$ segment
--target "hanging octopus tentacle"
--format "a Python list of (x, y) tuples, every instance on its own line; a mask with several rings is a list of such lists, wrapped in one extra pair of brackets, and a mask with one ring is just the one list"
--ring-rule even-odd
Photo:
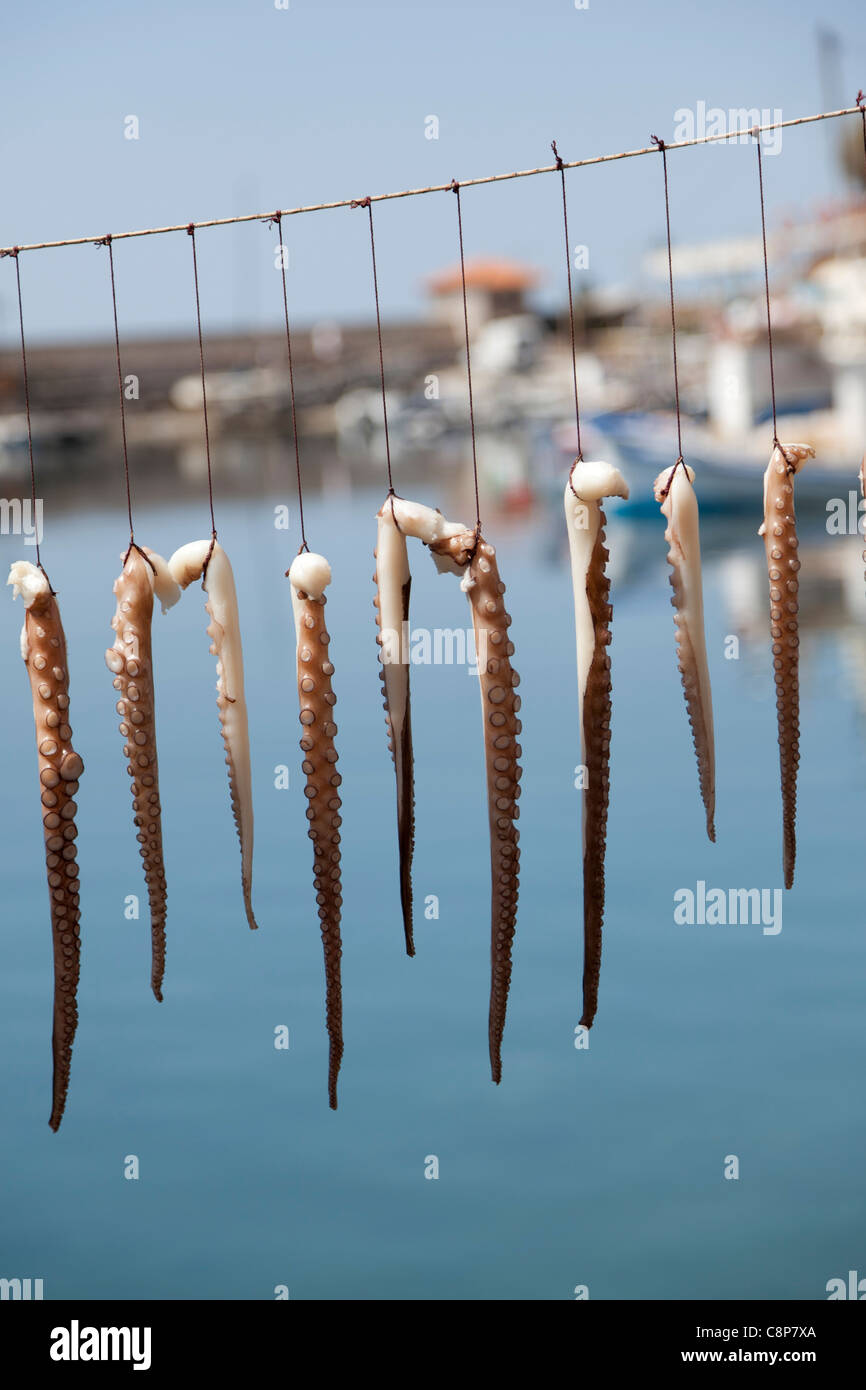
[(654, 484), (654, 494), (667, 521), (665, 539), (669, 545), (668, 562), (672, 568), (670, 579), (672, 588), (678, 662), (698, 766), (700, 790), (705, 810), (707, 834), (711, 842), (715, 842), (715, 757), (712, 700), (704, 626), (698, 506), (693, 484), (694, 470), (680, 463), (658, 475)]
[(605, 863), (609, 789), (610, 730), (611, 719), (610, 626), (612, 611), (609, 600), (610, 584), (606, 569), (609, 556), (605, 544), (605, 515), (600, 503), (604, 496), (629, 497), (629, 490), (620, 473), (609, 464), (580, 460), (575, 464), (565, 488), (564, 501), (571, 559), (575, 619), (578, 679), (578, 714), (582, 763), (586, 773), (582, 816), (584, 957), (582, 986), (583, 1002), (580, 1025), (591, 1028), (597, 1011), (605, 899)]
[(205, 609), (212, 619), (206, 631), (211, 639), (211, 654), (217, 657), (217, 703), (228, 772), (231, 803), (241, 851), (243, 898), (247, 920), (251, 929), (257, 928), (252, 905), (253, 815), (251, 770), (247, 708), (244, 693), (243, 661), (237, 600), (233, 574), (227, 555), (216, 539), (188, 543), (175, 552), (167, 563), (171, 576), (183, 589), (200, 577), (208, 597)]
[(394, 763), (396, 778), (400, 896), (407, 956), (414, 956), (412, 870), (414, 847), (414, 766), (411, 725), (408, 631), (411, 581), (405, 537), (395, 522), (389, 498), (379, 511), (374, 580), (377, 590), (374, 600), (380, 650), (381, 676), (389, 747)]
[(785, 888), (793, 887), (796, 852), (796, 801), (799, 758), (799, 689), (798, 572), (800, 568), (794, 502), (794, 477), (806, 459), (815, 456), (812, 446), (798, 444), (781, 446), (776, 440), (764, 477), (764, 520), (758, 532), (764, 538), (769, 580), (772, 646), (775, 684), (783, 814), (783, 863)]
[(488, 1037), (492, 1080), (498, 1085), (501, 1080), (501, 1050), (512, 969), (512, 947), (515, 933), (519, 884), (519, 833), (517, 829), (521, 746), (516, 740), (523, 726), (517, 716), (522, 702), (515, 692), (520, 680), (509, 661), (515, 649), (507, 634), (512, 621), (504, 605), (505, 584), (500, 580), (495, 551), (479, 533), (463, 584), (472, 610), (483, 719), (491, 861), (491, 982)]
[(491, 864), (491, 979), (488, 1034), (492, 1078), (497, 1085), (501, 1079), (501, 1048), (510, 983), (519, 885), (518, 811), (521, 749), (515, 738), (521, 732), (520, 699), (515, 692), (519, 679), (509, 660), (515, 649), (507, 634), (511, 621), (504, 604), (505, 586), (499, 576), (495, 551), (481, 535), (459, 523), (447, 522), (440, 512), (396, 497), (393, 501), (397, 524), (405, 534), (415, 536), (428, 546), (439, 571), (459, 574), (472, 611), (483, 718)]
[(299, 744), (304, 754), (303, 768), (306, 778), (308, 833), (314, 848), (314, 877), (323, 946), (326, 982), (326, 1023), (329, 1040), (329, 1062), (328, 1085), (330, 1108), (337, 1109), (337, 1081), (343, 1054), (341, 973), (341, 946), (340, 795), (341, 775), (335, 770), (338, 757), (334, 744), (337, 727), (333, 720), (333, 707), (336, 701), (330, 681), (334, 670), (328, 651), (329, 637), (324, 620), (325, 588), (332, 578), (329, 564), (322, 556), (307, 551), (296, 558), (289, 571), (297, 640), (297, 666), (301, 723), (304, 732)]
[(75, 815), (77, 810), (75, 798), (84, 764), (72, 746), (72, 733), (69, 723), (69, 681), (65, 636), (56, 599), (43, 572), (27, 561), (12, 564), (8, 583), (13, 585), (13, 597), (22, 596), (26, 611), (20, 646), (30, 679), (35, 720), (48, 882), (50, 892), (54, 966), (53, 1047), (53, 1084), (50, 1126), (56, 1133), (63, 1117), (69, 1084), (72, 1048), (78, 1020), (77, 1003), (80, 957), (80, 917)]
[(131, 781), (134, 818), (147, 887), (151, 921), (151, 987), (156, 999), (161, 1002), (165, 960), (166, 885), (164, 863), (155, 722), (155, 702), (151, 628), (155, 588), (161, 598), (164, 611), (176, 601), (180, 592), (161, 557), (131, 544), (126, 556), (121, 574), (113, 586), (118, 605), (111, 625), (116, 634), (114, 645), (106, 653), (106, 664), (114, 674), (113, 686), (118, 693), (116, 709), (121, 718), (120, 731), (125, 740), (123, 748)]
[[(461, 524), (448, 523), (441, 513), (423, 505), (389, 494), (377, 516), (376, 570), (374, 576), (378, 591), (375, 598), (383, 689), (390, 750), (394, 761), (397, 785), (398, 836), (401, 900), (407, 955), (414, 955), (411, 872), (414, 849), (414, 770), (411, 728), (408, 636), (410, 576), (406, 543), (407, 535), (422, 540), (441, 539), (466, 532)], [(459, 574), (470, 557), (465, 553), (459, 566), (449, 559), (441, 560), (442, 567)]]

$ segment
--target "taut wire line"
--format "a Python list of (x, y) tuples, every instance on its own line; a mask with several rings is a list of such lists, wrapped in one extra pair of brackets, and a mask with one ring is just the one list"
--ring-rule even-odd
[(280, 265), (282, 280), (282, 293), (285, 322), (292, 425), (295, 455), (300, 527), (302, 542), (298, 554), (309, 550), (305, 532), (299, 444), (292, 348), (288, 304), (284, 245), (281, 222), (282, 214), (278, 211), (268, 219), (268, 223), (277, 225), (279, 237)]
[(210, 515), (211, 521), (211, 544), (202, 571), (203, 584), (217, 538), (217, 534), (214, 511), (211, 458), (207, 407), (205, 368), (201, 316), (195, 233), (195, 224), (189, 223), (186, 230), (191, 239), (197, 325), (203, 405), (203, 411)]
[(467, 371), (473, 474), (476, 509), (476, 525), (475, 529), (476, 547), (481, 534), (481, 525), (475, 425), (471, 368), (470, 341), (465, 270), (465, 264), (460, 191), (460, 183), (452, 179), (451, 191), (456, 195), (461, 278)]
[[(671, 150), (737, 139), (743, 140), (755, 131), (763, 132), (794, 127), (855, 114), (862, 115), (862, 107), (858, 104), (851, 107), (742, 129), (738, 128), (668, 143), (667, 149)], [(272, 213), (262, 211), (254, 213), (139, 229), (112, 234), (116, 240), (249, 222), (261, 222), (273, 217)], [(657, 153), (657, 146), (650, 146), (563, 162), (563, 168), (568, 169), (597, 165)], [(560, 171), (556, 163), (549, 165), (461, 180), (463, 187), (483, 185)], [(20, 252), (96, 243), (104, 238), (100, 236), (83, 236), (38, 242), (0, 249), (0, 256)], [(451, 190), (451, 182), (407, 189), (370, 196), (370, 202), (381, 202)], [(358, 205), (358, 199), (343, 199), (299, 206), (280, 210), (283, 217)]]

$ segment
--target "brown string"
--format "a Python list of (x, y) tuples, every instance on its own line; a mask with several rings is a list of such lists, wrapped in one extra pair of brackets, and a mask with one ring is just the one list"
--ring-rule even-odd
[(351, 201), (351, 208), (366, 208), (369, 215), (369, 225), (377, 331), (385, 441), (388, 484), (388, 494), (391, 498), (394, 494), (387, 409), (382, 335), (375, 243), (371, 196)]
[(217, 538), (214, 510), (211, 459), (207, 406), (205, 369), (202, 330), (195, 233), (195, 225), (191, 222), (187, 228), (187, 233), (191, 238), (197, 324), (202, 390), (208, 485), (209, 505), (211, 521), (211, 544), (202, 571), (202, 577), (204, 581)]
[(115, 277), (113, 257), (112, 235), (109, 234), (98, 242), (97, 246), (107, 246), (109, 253), (110, 278), (113, 313), (120, 410), (124, 469), (130, 536), (129, 546), (123, 560), (124, 566), (133, 548), (137, 550), (147, 562), (156, 574), (155, 567), (149, 557), (135, 542), (131, 498), (131, 489), (125, 414), (125, 404), (120, 349)]
[(554, 139), (551, 146), (561, 177), (563, 213), (568, 291), (573, 381), (577, 442), (577, 456), (572, 466), (571, 473), (578, 461), (583, 459), (582, 451), (579, 402), (576, 360), (576, 342), (570, 243), (568, 224), (565, 172), (565, 167)]
[(290, 324), (288, 307), (284, 247), (281, 222), (282, 218), (281, 211), (276, 211), (268, 221), (269, 225), (276, 225), (278, 229), (280, 254), (280, 264), (282, 279), (282, 292), (285, 322), (291, 406), (291, 413), (295, 455), (300, 526), (302, 542), (298, 554), (309, 550), (305, 532), (299, 444)]
[(778, 438), (773, 345), (769, 281), (764, 188), (762, 166), (762, 154), (760, 136), (755, 128), (752, 133), (756, 140), (759, 188), (761, 212), (762, 238), (768, 344), (773, 428), (773, 445), (781, 450), (787, 461), (787, 455)]
[(676, 468), (682, 463), (684, 467), (681, 432), (681, 414), (679, 388), (675, 306), (672, 257), (668, 176), (666, 158), (666, 146), (664, 141), (652, 134), (651, 140), (662, 154), (663, 162), (667, 245), (672, 335), (673, 362), (678, 448), (678, 456), (666, 485), (661, 495), (665, 497), (670, 488)]
[(18, 246), (2, 254), (13, 257), (15, 263), (21, 348), (26, 419), (31, 482), (32, 520), (34, 527), (34, 533), (37, 567), (42, 573), (48, 583), (51, 595), (55, 594), (41, 560), (36, 513), (36, 484), (30, 403), (29, 381), (23, 315), (23, 309)]
[(476, 515), (476, 525), (475, 529), (476, 547), (481, 534), (481, 525), (476, 441), (472, 384), (469, 328), (465, 271), (465, 262), (460, 193), (460, 184), (453, 179), (449, 189), (456, 195), (457, 206), (459, 245), (465, 338), (469, 403), (469, 408)]

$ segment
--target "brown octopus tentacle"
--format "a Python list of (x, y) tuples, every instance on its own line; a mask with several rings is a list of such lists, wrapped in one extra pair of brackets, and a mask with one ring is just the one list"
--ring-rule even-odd
[(26, 663), (32, 691), (37, 745), (54, 956), (53, 1055), (53, 1087), (50, 1126), (56, 1133), (64, 1113), (70, 1077), (71, 1056), (78, 1018), (77, 1004), (80, 958), (80, 916), (74, 797), (85, 765), (72, 746), (72, 733), (69, 723), (69, 682), (65, 636), (56, 600), (44, 575), (26, 561), (12, 565), (9, 581), (24, 598), (27, 608), (22, 639), (22, 654)]
[(582, 1026), (591, 1027), (597, 1011), (605, 898), (605, 857), (608, 809), (611, 706), (611, 684), (609, 646), (612, 609), (609, 601), (610, 583), (606, 568), (609, 555), (605, 545), (605, 513), (599, 506), (599, 525), (587, 574), (586, 593), (593, 623), (594, 645), (583, 701), (583, 733), (587, 783), (585, 790), (585, 831), (583, 861), (584, 891), (584, 949)]
[(678, 665), (697, 760), (700, 790), (705, 812), (708, 838), (715, 843), (715, 758), (712, 698), (704, 628), (698, 509), (693, 470), (680, 461), (673, 469), (665, 469), (655, 481), (654, 490), (667, 524), (665, 535), (669, 548), (667, 560), (671, 567), (670, 582), (672, 588)]
[(166, 884), (164, 865), (155, 722), (155, 699), (152, 654), (153, 579), (150, 564), (136, 548), (130, 548), (121, 574), (113, 586), (118, 603), (112, 626), (117, 635), (113, 647), (106, 652), (106, 664), (115, 675), (113, 685), (119, 696), (116, 707), (122, 721), (118, 727), (125, 740), (124, 748), (131, 785), (134, 820), (148, 892), (152, 938), (151, 987), (155, 998), (161, 1002), (165, 962)]
[(502, 1070), (501, 1051), (512, 968), (512, 949), (515, 932), (519, 883), (519, 833), (517, 829), (521, 749), (516, 740), (522, 728), (519, 718), (520, 698), (515, 692), (520, 680), (510, 661), (515, 648), (508, 635), (511, 620), (504, 603), (505, 584), (500, 580), (494, 547), (472, 533), (435, 543), (430, 550), (457, 558), (472, 555), (462, 584), (472, 609), (483, 718), (490, 836), (491, 876), (491, 983), (489, 1017), (489, 1046), (492, 1080), (499, 1085)]
[(323, 558), (308, 552), (299, 557), (292, 569), (293, 603), (297, 633), (297, 668), (300, 708), (299, 718), (304, 731), (299, 744), (304, 755), (302, 767), (306, 777), (308, 833), (314, 848), (314, 877), (324, 954), (326, 985), (326, 1023), (329, 1040), (328, 1092), (330, 1108), (337, 1109), (337, 1081), (343, 1054), (341, 970), (341, 887), (340, 850), (341, 802), (338, 790), (342, 779), (336, 768), (338, 757), (334, 743), (337, 727), (332, 718), (336, 701), (331, 682), (334, 669), (328, 650), (330, 638), (325, 625), (325, 596), (322, 588), (315, 597), (300, 585), (320, 560), (327, 573), (326, 584), (330, 579), (330, 570)]
[[(380, 655), (382, 690), (389, 749), (394, 763), (396, 779), (400, 897), (407, 956), (414, 956), (412, 868), (415, 830), (414, 773), (408, 652), (404, 652), (403, 633), (408, 630), (411, 582), (406, 555), (405, 538), (398, 532), (387, 500), (379, 514), (379, 542), (373, 556), (377, 563), (373, 578), (378, 590), (374, 598)], [(382, 634), (384, 609), (384, 627), (389, 628), (392, 621), (400, 624), (391, 629), (387, 638)], [(398, 612), (390, 612), (394, 599), (399, 601)], [(388, 554), (379, 557), (384, 545), (388, 546)], [(391, 592), (391, 587), (398, 585), (399, 595)], [(399, 567), (399, 572), (391, 573), (392, 567)]]
[(783, 815), (783, 862), (785, 888), (793, 887), (796, 853), (796, 803), (799, 756), (799, 689), (798, 572), (800, 568), (796, 527), (793, 478), (805, 458), (815, 456), (811, 446), (797, 445), (780, 446), (777, 442), (764, 476), (764, 521), (759, 533), (764, 537), (769, 579), (772, 645), (776, 700)]

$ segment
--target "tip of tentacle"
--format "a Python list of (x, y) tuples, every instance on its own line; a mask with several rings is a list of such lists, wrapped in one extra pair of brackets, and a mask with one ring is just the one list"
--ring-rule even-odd
[(62, 1118), (62, 1112), (58, 1113), (60, 1114), (52, 1113), (48, 1123), (52, 1131), (56, 1133), (59, 1129)]
[(796, 856), (796, 846), (795, 831), (793, 827), (785, 826), (783, 853), (784, 884), (786, 889), (791, 889), (794, 883)]
[(163, 1000), (163, 995), (161, 985), (152, 982), (152, 992), (156, 1001), (161, 1003)]
[(258, 930), (258, 924), (254, 915), (251, 898), (251, 886), (248, 882), (243, 882), (242, 886), (244, 907), (248, 924), (251, 930)]
[[(415, 957), (415, 950), (413, 924), (413, 912), (411, 883), (409, 883), (408, 890), (404, 879), (401, 901), (406, 951), (407, 956)], [(402, 871), (404, 867), (401, 863), (401, 877), (403, 876)]]

